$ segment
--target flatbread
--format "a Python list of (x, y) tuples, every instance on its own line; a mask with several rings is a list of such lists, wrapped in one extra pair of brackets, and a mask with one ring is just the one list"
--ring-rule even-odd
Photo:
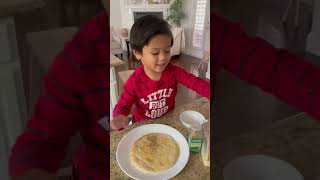
[(162, 171), (166, 170), (173, 166), (176, 162), (179, 156), (180, 152), (179, 147), (175, 140), (168, 135), (160, 133), (152, 133), (145, 135), (137, 140), (131, 147), (130, 152), (130, 159), (133, 165), (139, 170), (146, 173), (158, 173)]

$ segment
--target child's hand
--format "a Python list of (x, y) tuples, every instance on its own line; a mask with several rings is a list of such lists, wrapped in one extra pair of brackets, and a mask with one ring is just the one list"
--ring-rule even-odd
[(124, 129), (126, 129), (128, 126), (128, 117), (121, 115), (116, 117), (115, 117), (111, 120), (110, 125), (110, 126), (112, 130), (116, 130), (118, 131)]

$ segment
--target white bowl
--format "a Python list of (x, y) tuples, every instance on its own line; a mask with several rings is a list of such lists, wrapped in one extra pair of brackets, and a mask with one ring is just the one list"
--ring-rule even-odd
[(287, 162), (267, 156), (263, 155), (247, 155), (249, 156), (244, 156), (231, 161), (228, 165), (224, 168), (223, 173), (224, 180), (302, 180), (304, 179), (300, 172), (294, 167)]
[(192, 123), (199, 123), (201, 125), (207, 122), (209, 120), (206, 120), (204, 116), (200, 113), (195, 111), (191, 111), (192, 110), (188, 111), (185, 111), (180, 114), (180, 120), (185, 127), (190, 128)]

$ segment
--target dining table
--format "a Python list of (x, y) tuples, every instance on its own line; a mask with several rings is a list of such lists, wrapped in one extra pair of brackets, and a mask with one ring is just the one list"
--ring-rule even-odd
[[(114, 180), (121, 180), (132, 179), (131, 177), (127, 176), (125, 172), (122, 171), (117, 162), (116, 155), (117, 147), (122, 137), (135, 128), (148, 124), (162, 124), (170, 126), (178, 130), (183, 136), (187, 137), (188, 130), (180, 121), (179, 117), (181, 113), (185, 111), (190, 110), (196, 111), (200, 113), (207, 119), (209, 119), (210, 112), (210, 103), (208, 99), (204, 98), (200, 98), (191, 102), (174, 108), (174, 109), (158, 119), (152, 120), (148, 120), (131, 124), (127, 129), (120, 131), (111, 131), (110, 134), (110, 178)], [(171, 179), (176, 180), (205, 180), (210, 179), (210, 167), (205, 166), (202, 159), (201, 153), (196, 153), (190, 152), (189, 158), (187, 163), (183, 170)]]
[(223, 180), (223, 170), (231, 161), (242, 156), (251, 155), (264, 155), (285, 161), (292, 165), (301, 173), (305, 180), (316, 180), (320, 179), (320, 173), (319, 169), (320, 165), (320, 125), (319, 121), (312, 118), (304, 113), (300, 113), (277, 121), (266, 127), (254, 130), (231, 137), (223, 139), (220, 139), (213, 143), (212, 154), (214, 154), (212, 157), (212, 175), (214, 180)]

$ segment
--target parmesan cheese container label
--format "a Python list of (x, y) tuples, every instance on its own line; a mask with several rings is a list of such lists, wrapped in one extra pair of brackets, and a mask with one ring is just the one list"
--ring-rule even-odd
[(200, 152), (202, 147), (203, 137), (203, 133), (202, 126), (199, 124), (193, 124), (189, 130), (188, 140), (189, 148), (191, 152)]

